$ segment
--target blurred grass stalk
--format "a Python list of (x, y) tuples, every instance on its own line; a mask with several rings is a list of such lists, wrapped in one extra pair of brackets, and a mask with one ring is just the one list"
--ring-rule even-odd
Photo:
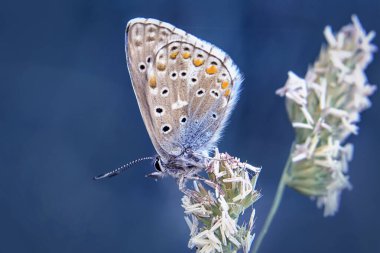
[(198, 253), (207, 253), (220, 252), (229, 253), (236, 252), (241, 249), (246, 253), (249, 252), (254, 236), (253, 229), (255, 210), (252, 208), (249, 222), (239, 225), (239, 219), (243, 215), (245, 210), (251, 207), (260, 197), (260, 193), (254, 189), (259, 175), (260, 169), (245, 163), (240, 162), (240, 160), (225, 153), (221, 154), (216, 150), (215, 156), (208, 165), (206, 169), (208, 178), (202, 179), (201, 178), (193, 180), (193, 187), (187, 186), (182, 190), (185, 194), (182, 199), (182, 205), (185, 210), (185, 219), (190, 229), (190, 239), (188, 245), (189, 248), (195, 248)]
[(356, 124), (360, 119), (360, 112), (370, 107), (371, 103), (368, 97), (374, 93), (376, 86), (368, 84), (364, 70), (372, 60), (376, 48), (370, 41), (376, 36), (373, 31), (367, 34), (356, 16), (352, 16), (352, 24), (343, 27), (337, 34), (333, 34), (331, 27), (327, 26), (323, 32), (328, 44), (322, 47), (319, 57), (313, 66), (309, 68), (305, 78), (301, 78), (292, 72), (288, 73), (289, 77), (285, 85), (275, 93), (286, 98), (286, 106), (289, 117), (295, 132), (295, 138), (287, 164), (284, 169), (272, 207), (252, 251), (257, 252), (279, 206), (284, 190), (288, 186), (302, 194), (316, 200), (317, 206), (324, 209), (324, 216), (332, 216), (338, 211), (341, 194), (343, 190), (352, 188), (348, 175), (348, 162), (352, 159), (353, 145), (345, 142), (351, 134), (358, 134), (358, 128)]

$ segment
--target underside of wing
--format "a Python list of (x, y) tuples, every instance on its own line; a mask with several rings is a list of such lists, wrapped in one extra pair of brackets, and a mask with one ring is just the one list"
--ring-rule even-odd
[(153, 122), (150, 105), (148, 99), (150, 88), (148, 81), (147, 69), (153, 64), (154, 50), (158, 45), (167, 43), (171, 35), (176, 34), (182, 34), (182, 31), (169, 24), (154, 19), (136, 18), (129, 21), (126, 30), (126, 48), (126, 52), (128, 67), (132, 83), (142, 117), (150, 137), (156, 150), (162, 158), (174, 147), (164, 147), (157, 138), (155, 126)]
[(155, 20), (137, 19), (128, 25), (128, 62), (134, 89), (144, 121), (156, 150), (160, 153), (166, 153), (173, 156), (180, 155), (184, 149), (190, 149), (194, 151), (207, 151), (214, 145), (223, 129), (231, 111), (237, 100), (239, 89), (242, 79), (238, 70), (228, 55), (216, 47), (166, 23)]
[(206, 151), (213, 146), (218, 139), (222, 130), (237, 99), (240, 84), (242, 80), (238, 70), (229, 57), (219, 49), (190, 35), (180, 37), (173, 35), (168, 42), (155, 50), (155, 56), (152, 68), (148, 68), (148, 84), (155, 83), (148, 88), (151, 95), (148, 100), (152, 110), (151, 114), (155, 129), (159, 129), (161, 134), (167, 143), (173, 143), (181, 148), (181, 150), (188, 149), (195, 151)]

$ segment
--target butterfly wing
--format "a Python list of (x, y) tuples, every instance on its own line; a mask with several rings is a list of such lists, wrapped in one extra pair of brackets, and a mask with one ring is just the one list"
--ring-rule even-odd
[(155, 49), (159, 43), (167, 43), (175, 28), (169, 24), (162, 25), (162, 22), (154, 19), (136, 18), (129, 21), (127, 25), (125, 38), (126, 42), (125, 46), (127, 59), (128, 68), (140, 111), (145, 125), (152, 142), (158, 154), (163, 157), (167, 156), (168, 152), (162, 146), (158, 141), (155, 126), (153, 123), (153, 118), (151, 104), (149, 103), (148, 98), (151, 94), (147, 72), (148, 66), (152, 65), (154, 55), (153, 54)]
[(156, 108), (162, 108), (164, 115), (157, 114), (152, 117), (155, 128), (160, 130), (159, 136), (164, 143), (172, 143), (184, 149), (190, 149), (194, 151), (206, 151), (213, 146), (218, 139), (222, 130), (237, 99), (241, 78), (238, 70), (229, 57), (218, 48), (187, 34), (180, 37), (173, 35), (168, 42), (155, 50), (154, 69), (149, 69), (150, 77), (156, 80), (156, 85), (152, 91), (153, 96), (148, 97), (150, 104)]
[[(128, 36), (129, 66), (133, 84), (143, 118), (154, 146), (160, 155), (173, 156), (178, 156), (186, 149), (203, 152), (211, 148), (219, 138), (231, 111), (237, 100), (239, 89), (242, 79), (237, 68), (228, 55), (214, 46), (168, 24), (153, 20), (145, 20), (143, 24), (138, 22), (131, 23)], [(155, 43), (149, 45), (148, 41), (151, 31), (147, 30), (153, 23), (159, 31), (163, 30), (169, 32), (163, 37), (156, 37)], [(142, 49), (134, 48), (138, 46), (142, 40)], [(141, 70), (142, 62), (145, 67)], [(148, 55), (153, 57), (147, 60)]]

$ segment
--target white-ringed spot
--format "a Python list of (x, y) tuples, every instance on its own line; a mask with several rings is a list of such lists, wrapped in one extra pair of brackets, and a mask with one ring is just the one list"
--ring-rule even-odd
[(215, 89), (211, 89), (210, 91), (210, 95), (216, 99), (218, 99), (220, 95), (218, 91)]
[(139, 62), (138, 68), (141, 73), (145, 72), (146, 71), (146, 67), (145, 63), (141, 62), (140, 64)]
[(180, 124), (182, 124), (182, 125), (186, 123), (187, 121), (187, 117), (184, 115), (182, 115), (179, 120)]
[(169, 88), (165, 86), (165, 87), (162, 88), (160, 93), (162, 97), (167, 97), (169, 94)]
[(156, 106), (154, 109), (154, 112), (157, 117), (160, 117), (164, 115), (165, 113), (165, 112), (164, 108), (160, 106)]
[(170, 78), (173, 80), (176, 80), (178, 76), (177, 72), (176, 71), (172, 71), (170, 74)]
[(187, 72), (184, 70), (183, 69), (180, 73), (180, 77), (181, 79), (185, 79), (187, 76)]
[(196, 96), (198, 97), (202, 97), (205, 93), (205, 89), (201, 88), (196, 91)]
[(170, 124), (164, 124), (163, 126), (162, 124), (161, 131), (163, 134), (167, 134), (171, 132), (172, 129)]
[(194, 86), (197, 82), (198, 81), (196, 77), (191, 77), (190, 79), (189, 77), (188, 83), (190, 86)]

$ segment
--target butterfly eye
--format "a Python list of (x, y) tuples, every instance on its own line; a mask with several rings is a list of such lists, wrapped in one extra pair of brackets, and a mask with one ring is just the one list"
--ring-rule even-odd
[(146, 69), (146, 67), (144, 63), (140, 63), (139, 66), (139, 68), (140, 72), (144, 72)]
[(170, 124), (164, 124), (161, 128), (162, 133), (167, 134), (171, 131), (172, 128), (171, 128)]
[(199, 88), (196, 92), (196, 96), (198, 97), (202, 97), (204, 95), (205, 91), (202, 87), (200, 90)]
[(162, 172), (162, 170), (159, 160), (159, 158), (157, 157), (154, 163), (154, 166), (156, 170)]

